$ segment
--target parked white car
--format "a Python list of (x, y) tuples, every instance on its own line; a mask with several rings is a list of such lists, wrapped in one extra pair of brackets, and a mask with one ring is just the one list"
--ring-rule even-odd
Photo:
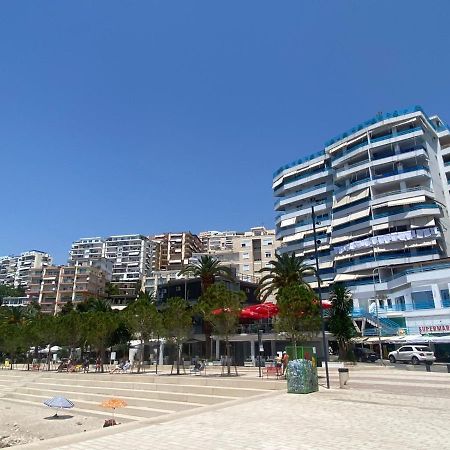
[(389, 353), (389, 359), (391, 363), (402, 362), (410, 362), (415, 365), (422, 363), (432, 364), (436, 359), (433, 352), (430, 347), (425, 346), (421, 345), (407, 345), (401, 347), (398, 349)]

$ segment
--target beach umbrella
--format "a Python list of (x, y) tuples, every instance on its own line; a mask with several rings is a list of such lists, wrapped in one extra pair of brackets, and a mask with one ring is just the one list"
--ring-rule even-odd
[[(57, 396), (59, 397), (54, 397), (50, 399), (43, 402), (46, 406), (48, 406), (52, 408), (63, 409), (69, 409), (74, 407), (74, 403), (67, 399), (63, 397)], [(57, 411), (54, 416), (57, 417)]]
[(114, 415), (115, 409), (125, 407), (127, 406), (127, 404), (124, 400), (115, 398), (111, 398), (111, 399), (104, 400), (101, 404), (102, 407), (113, 410), (113, 421), (114, 419)]

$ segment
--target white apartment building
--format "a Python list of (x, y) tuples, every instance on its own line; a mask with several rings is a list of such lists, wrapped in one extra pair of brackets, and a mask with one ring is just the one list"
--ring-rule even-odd
[(105, 258), (106, 247), (104, 238), (98, 237), (93, 237), (91, 238), (82, 238), (72, 243), (69, 259), (69, 264), (74, 264), (78, 261), (82, 261), (89, 260), (93, 261), (101, 258)]
[(37, 269), (51, 265), (52, 261), (52, 257), (47, 253), (35, 250), (24, 252), (17, 256), (8, 256), (0, 257), (0, 284), (8, 284), (15, 287), (21, 287), (26, 288), (29, 282), (31, 269)]
[[(433, 303), (429, 299), (430, 294), (416, 296), (416, 289), (424, 266), (447, 256), (450, 243), (449, 205), (450, 201), (447, 174), (450, 170), (450, 136), (448, 129), (437, 116), (428, 117), (419, 106), (386, 114), (380, 114), (328, 141), (322, 151), (282, 167), (274, 174), (273, 188), (276, 199), (276, 235), (281, 244), (280, 252), (294, 252), (314, 264), (314, 246), (311, 205), (315, 209), (320, 273), (325, 293), (333, 282), (343, 282), (352, 290), (355, 303), (355, 313), (363, 326), (370, 322), (371, 304), (375, 302), (381, 311), (389, 303), (389, 308), (398, 310), (402, 318), (408, 317), (411, 311), (425, 325), (431, 314), (442, 315), (442, 307), (427, 308), (427, 319), (424, 314), (425, 305), (442, 305), (438, 295), (450, 272), (433, 272), (438, 279), (434, 288), (422, 286), (418, 292), (433, 292)], [(413, 322), (403, 324), (414, 328)], [(408, 272), (407, 283), (403, 277)], [(311, 279), (313, 287), (317, 284)]]
[(2, 256), (0, 259), (0, 284), (4, 284), (14, 286), (19, 256)]
[(152, 253), (152, 242), (145, 236), (138, 234), (133, 235), (126, 235), (112, 236), (105, 239), (105, 257), (113, 262), (112, 281), (118, 288), (120, 293), (114, 300), (114, 306), (126, 305), (127, 302), (135, 298), (145, 277), (151, 271)]

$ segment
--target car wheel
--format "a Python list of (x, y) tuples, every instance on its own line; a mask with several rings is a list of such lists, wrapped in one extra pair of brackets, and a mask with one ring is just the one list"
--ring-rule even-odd
[(396, 363), (396, 360), (394, 356), (392, 355), (389, 356), (389, 361), (394, 364)]
[(417, 365), (421, 363), (420, 362), (419, 359), (415, 356), (413, 356), (411, 360), (411, 361), (413, 365)]

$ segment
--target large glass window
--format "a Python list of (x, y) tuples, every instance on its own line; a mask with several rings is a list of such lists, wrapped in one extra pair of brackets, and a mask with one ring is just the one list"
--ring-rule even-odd
[(441, 292), (442, 306), (445, 307), (450, 307), (450, 298), (449, 289), (443, 289), (439, 292)]
[(414, 309), (431, 309), (435, 308), (434, 300), (432, 291), (421, 291), (419, 292), (414, 292), (411, 294), (414, 307)]
[(400, 296), (395, 298), (396, 309), (399, 310), (403, 311), (406, 309), (405, 300), (404, 296)]

